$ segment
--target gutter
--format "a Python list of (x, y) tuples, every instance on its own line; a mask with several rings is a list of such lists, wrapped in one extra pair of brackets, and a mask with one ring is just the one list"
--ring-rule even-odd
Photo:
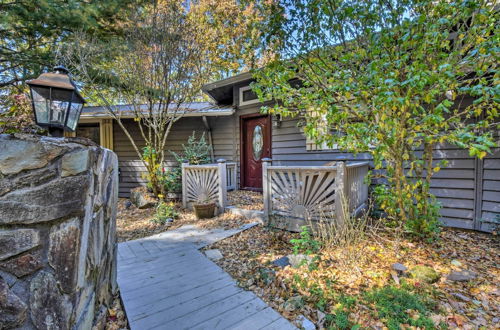
[[(230, 116), (235, 113), (235, 109), (227, 109), (229, 110), (217, 111), (213, 111), (197, 112), (195, 111), (186, 113), (179, 117), (200, 117), (223, 116)], [(81, 114), (80, 118), (86, 118), (107, 119), (105, 118), (114, 119), (109, 113), (105, 112), (86, 112)], [(117, 116), (122, 119), (130, 119), (135, 118), (134, 114), (129, 112), (127, 113), (125, 112), (121, 114), (117, 112)]]

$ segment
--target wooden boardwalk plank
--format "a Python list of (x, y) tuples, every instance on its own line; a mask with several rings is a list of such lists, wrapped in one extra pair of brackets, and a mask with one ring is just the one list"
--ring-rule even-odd
[[(131, 321), (141, 328), (145, 327), (149, 327), (153, 328), (160, 325), (167, 324), (171, 324), (170, 328), (175, 329), (174, 325), (178, 326), (182, 326), (182, 324), (200, 322), (197, 318), (200, 316), (196, 313), (201, 310), (206, 309), (210, 306), (214, 306), (218, 309), (219, 307), (216, 306), (217, 302), (237, 296), (243, 291), (235, 286), (227, 286), (219, 290), (215, 291), (208, 295), (203, 296), (181, 303), (173, 305), (168, 303), (169, 306), (163, 309), (162, 306), (158, 306), (153, 309), (151, 313)], [(213, 315), (209, 313), (205, 313), (209, 318)]]
[(284, 318), (280, 318), (270, 324), (261, 328), (263, 330), (293, 330), (297, 328), (292, 325), (292, 324), (285, 319)]
[[(257, 298), (256, 296), (250, 292), (245, 291), (241, 291), (233, 295), (220, 300), (214, 300), (209, 304), (202, 307), (197, 310), (188, 312), (181, 316), (166, 322), (155, 323), (152, 329), (192, 329), (195, 325), (218, 316), (227, 311), (234, 309), (240, 305)], [(157, 316), (162, 314), (156, 314)]]
[[(192, 329), (200, 330), (207, 329), (225, 329), (232, 325), (236, 324), (253, 315), (263, 310), (269, 306), (256, 296), (254, 299), (248, 302), (233, 309), (227, 311), (207, 321), (201, 323), (193, 327)], [(273, 322), (272, 318), (269, 322)]]
[(250, 291), (245, 291), (237, 286), (235, 281), (217, 265), (203, 255), (198, 249), (202, 247), (235, 234), (254, 225), (246, 225), (239, 229), (227, 230), (218, 229), (207, 231), (191, 226), (186, 226), (170, 231), (142, 239), (120, 243), (118, 247), (118, 281), (125, 310), (132, 330), (165, 329), (256, 329), (262, 328), (277, 329), (296, 329), (295, 327)]
[(270, 307), (266, 307), (266, 308), (252, 315), (247, 318), (228, 327), (228, 329), (236, 330), (259, 329), (263, 327), (271, 324), (275, 321), (282, 317), (281, 315)]
[(148, 304), (138, 305), (132, 310), (132, 314), (128, 315), (133, 320), (141, 318), (154, 312), (158, 312), (192, 300), (197, 299), (206, 295), (212, 295), (218, 294), (218, 291), (227, 287), (234, 287), (234, 284), (228, 284), (226, 279), (219, 279), (207, 284), (196, 286), (189, 290), (179, 294), (170, 296), (159, 296)]

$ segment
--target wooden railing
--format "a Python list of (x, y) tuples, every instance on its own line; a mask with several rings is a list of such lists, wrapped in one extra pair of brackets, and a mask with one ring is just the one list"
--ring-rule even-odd
[(217, 161), (217, 164), (196, 165), (192, 165), (185, 163), (182, 164), (182, 195), (183, 207), (187, 208), (191, 208), (193, 203), (197, 203), (216, 202), (218, 209), (218, 213), (222, 213), (227, 205), (227, 163), (222, 159)]
[(226, 183), (227, 187), (227, 191), (236, 190), (237, 188), (237, 164), (235, 163), (226, 163), (227, 176)]
[(355, 216), (359, 214), (366, 205), (368, 198), (368, 184), (364, 182), (369, 170), (368, 162), (357, 162), (353, 163), (349, 163), (346, 165), (345, 182), (346, 195), (348, 198), (349, 205), (349, 209)]
[(344, 214), (342, 204), (345, 199), (348, 203), (350, 212), (357, 213), (361, 210), (368, 197), (368, 186), (363, 182), (368, 170), (368, 162), (347, 164), (338, 162), (331, 166), (272, 166), (270, 159), (263, 159), (263, 183), (264, 217), (270, 225), (289, 230), (300, 231), (300, 227), (319, 220), (338, 221), (343, 222)]

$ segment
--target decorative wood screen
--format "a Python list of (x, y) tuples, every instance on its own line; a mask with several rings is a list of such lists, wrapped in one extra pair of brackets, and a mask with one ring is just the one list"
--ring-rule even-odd
[(301, 226), (320, 220), (343, 221), (342, 201), (345, 195), (349, 205), (349, 211), (357, 213), (362, 209), (368, 197), (368, 186), (363, 182), (368, 170), (368, 162), (350, 164), (346, 166), (344, 162), (339, 162), (332, 166), (270, 166), (268, 161), (263, 161), (263, 170), (264, 216), (269, 223), (277, 227), (295, 231), (299, 231)]
[(353, 213), (357, 215), (365, 205), (368, 198), (368, 184), (364, 182), (368, 172), (368, 162), (358, 162), (354, 163), (346, 164), (345, 182), (346, 196), (348, 196), (349, 208)]
[(228, 191), (237, 189), (237, 167), (236, 163), (226, 163), (227, 176), (227, 180), (226, 182)]
[(227, 165), (224, 160), (219, 160), (218, 164), (196, 165), (182, 164), (182, 194), (183, 206), (186, 208), (191, 208), (192, 204), (201, 203), (208, 203), (213, 202), (217, 204), (219, 214), (220, 213), (224, 212), (227, 202)]

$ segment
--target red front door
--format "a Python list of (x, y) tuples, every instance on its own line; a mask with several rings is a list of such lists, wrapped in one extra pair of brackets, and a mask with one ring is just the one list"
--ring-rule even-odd
[(271, 121), (269, 116), (259, 116), (251, 115), (249, 116), (242, 116), (241, 121), (241, 148), (242, 152), (241, 167), (241, 187), (244, 189), (262, 190), (262, 158), (271, 158)]

